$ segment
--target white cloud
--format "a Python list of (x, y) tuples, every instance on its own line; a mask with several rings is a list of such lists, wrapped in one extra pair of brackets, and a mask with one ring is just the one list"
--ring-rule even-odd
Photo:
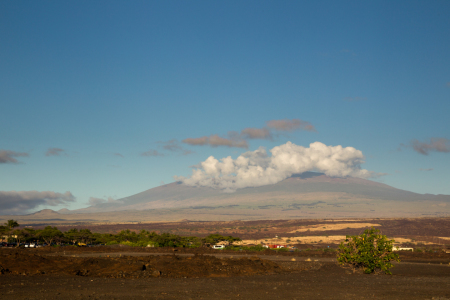
[(26, 213), (30, 210), (42, 205), (49, 206), (55, 206), (68, 202), (72, 202), (76, 199), (70, 192), (62, 193), (58, 193), (51, 191), (45, 191), (41, 192), (35, 191), (0, 191), (0, 210), (2, 215), (7, 214), (19, 214)]
[(277, 183), (295, 174), (313, 170), (322, 172), (329, 176), (336, 177), (342, 177), (349, 176), (367, 178), (382, 175), (360, 168), (361, 164), (364, 163), (364, 157), (361, 151), (352, 147), (328, 146), (319, 142), (312, 143), (309, 148), (299, 146), (287, 141), (287, 143), (270, 149), (272, 156), (268, 155), (267, 151), (262, 146), (257, 150), (243, 153), (237, 159), (233, 159), (229, 156), (219, 160), (211, 156), (199, 165), (188, 178), (175, 176), (175, 179), (180, 181), (189, 186), (201, 186), (219, 189), (225, 192), (233, 192), (238, 188), (254, 187)]

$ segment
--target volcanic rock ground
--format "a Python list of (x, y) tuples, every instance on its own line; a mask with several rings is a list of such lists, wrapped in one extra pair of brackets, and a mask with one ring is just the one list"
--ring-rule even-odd
[[(84, 224), (70, 227), (89, 228), (94, 232), (117, 232), (123, 229), (138, 231), (142, 229), (186, 235), (205, 236), (212, 233), (237, 236), (249, 241), (277, 237), (323, 238), (351, 234), (358, 234), (371, 224), (390, 237), (410, 239), (410, 246), (428, 251), (401, 252), (401, 261), (392, 269), (393, 275), (366, 275), (352, 272), (337, 266), (334, 252), (305, 249), (332, 248), (337, 244), (314, 243), (309, 245), (303, 241), (296, 245), (304, 251), (283, 253), (270, 250), (262, 252), (222, 251), (206, 248), (190, 249), (111, 247), (78, 248), (70, 247), (46, 247), (34, 249), (22, 249), (0, 248), (0, 299), (316, 299), (450, 299), (450, 254), (438, 249), (450, 250), (450, 218), (388, 219), (368, 219), (240, 221), (226, 222), (174, 222), (100, 225)], [(63, 230), (70, 228), (61, 226), (57, 226)]]
[(76, 248), (60, 247), (62, 248), (20, 249), (0, 249), (0, 299), (370, 299), (450, 299), (450, 253), (441, 252), (417, 253), (406, 252), (401, 254), (402, 261), (392, 269), (394, 275), (367, 275), (351, 272), (338, 266), (335, 261), (333, 253), (321, 251), (305, 251), (293, 253), (283, 253), (270, 250), (260, 253), (225, 252), (201, 249), (178, 251), (171, 249), (155, 249), (118, 247)]

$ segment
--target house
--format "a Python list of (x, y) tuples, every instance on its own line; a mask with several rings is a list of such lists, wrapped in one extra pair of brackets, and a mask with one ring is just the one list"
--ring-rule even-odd
[(275, 249), (286, 248), (286, 245), (276, 244), (270, 244), (266, 245), (264, 245), (262, 246), (266, 248)]

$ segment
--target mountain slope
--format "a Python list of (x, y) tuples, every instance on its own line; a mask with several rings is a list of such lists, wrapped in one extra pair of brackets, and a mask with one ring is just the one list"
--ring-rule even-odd
[(210, 188), (186, 186), (179, 182), (163, 185), (111, 203), (105, 203), (78, 210), (73, 212), (82, 213), (132, 210), (161, 209), (209, 209), (241, 207), (248, 207), (254, 209), (270, 207), (278, 207), (282, 209), (290, 209), (305, 205), (316, 204), (311, 206), (329, 206), (333, 207), (361, 205), (362, 201), (371, 205), (381, 205), (390, 203), (394, 206), (403, 205), (405, 211), (411, 210), (410, 205), (427, 202), (435, 202), (443, 208), (450, 205), (450, 196), (442, 195), (424, 195), (397, 189), (388, 185), (364, 179), (348, 177), (344, 178), (332, 178), (320, 173), (308, 172), (293, 176), (276, 184), (252, 188), (241, 189), (233, 193), (224, 193)]
[(17, 219), (22, 224), (45, 224), (124, 223), (131, 223), (163, 221), (178, 221), (184, 219), (195, 221), (212, 221), (292, 219), (374, 218), (450, 216), (450, 195), (424, 195), (398, 189), (378, 182), (357, 178), (332, 178), (320, 173), (307, 172), (292, 177), (273, 185), (241, 189), (233, 193), (224, 193), (210, 188), (186, 186), (179, 182), (164, 185), (118, 200), (72, 211), (64, 210), (57, 212), (46, 210), (24, 216), (0, 216), (0, 220)]

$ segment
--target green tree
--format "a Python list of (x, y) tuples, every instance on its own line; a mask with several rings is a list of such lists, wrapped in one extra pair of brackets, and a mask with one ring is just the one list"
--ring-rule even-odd
[(25, 228), (22, 230), (22, 234), (24, 237), (24, 241), (29, 242), (36, 239), (36, 230), (35, 230), (32, 228)]
[(42, 239), (50, 246), (54, 240), (56, 240), (63, 237), (65, 235), (56, 227), (47, 226), (42, 230), (40, 230), (37, 234), (38, 237)]
[(93, 238), (93, 236), (92, 232), (88, 229), (80, 229), (79, 232), (79, 239), (85, 243), (87, 244), (91, 242)]
[(211, 234), (204, 238), (204, 242), (210, 244), (216, 244), (219, 242), (224, 241), (228, 242), (229, 245), (231, 245), (236, 241), (241, 241), (241, 239), (237, 237), (227, 236), (223, 236), (219, 234)]
[(161, 247), (176, 247), (180, 246), (181, 238), (180, 236), (171, 234), (169, 233), (163, 233), (154, 237), (153, 237), (152, 241), (157, 245)]
[(238, 241), (242, 241), (241, 238), (237, 237), (227, 236), (226, 239), (227, 242), (228, 240), (229, 245), (232, 245), (233, 243)]
[(19, 246), (21, 242), (26, 240), (28, 236), (28, 232), (23, 229), (17, 229), (13, 231), (13, 233), (16, 237), (17, 244), (17, 248)]
[(31, 228), (24, 228), (22, 229), (17, 229), (12, 232), (12, 234), (16, 236), (16, 240), (18, 244), (18, 247), (21, 242), (27, 242), (35, 238), (35, 230)]
[(74, 244), (78, 241), (79, 237), (79, 233), (78, 230), (79, 229), (73, 228), (63, 233), (66, 240), (67, 240), (73, 243)]
[(0, 240), (2, 240), (3, 242), (3, 240), (6, 235), (8, 231), (8, 228), (5, 226), (0, 225)]
[(127, 230), (123, 230), (118, 233), (117, 236), (118, 240), (121, 242), (128, 242), (135, 243), (140, 240), (140, 236), (135, 233), (137, 232), (131, 231), (128, 228)]
[(389, 261), (399, 261), (398, 254), (393, 253), (392, 251), (394, 240), (390, 240), (378, 230), (373, 228), (369, 229), (366, 229), (363, 234), (355, 236), (346, 236), (346, 240), (340, 244), (337, 256), (338, 263), (342, 266), (352, 268), (354, 273), (357, 269), (362, 269), (364, 273), (368, 274), (373, 273), (379, 273), (392, 274), (389, 269), (394, 266)]
[(93, 239), (96, 243), (107, 244), (117, 244), (119, 243), (115, 235), (108, 233), (102, 234), (98, 233), (94, 233), (92, 237)]
[(13, 232), (13, 229), (20, 226), (18, 222), (16, 220), (12, 220), (12, 219), (4, 223), (4, 224), (6, 228), (6, 233), (9, 242), (9, 238), (10, 239)]
[(201, 247), (202, 245), (202, 239), (198, 237), (192, 236), (187, 236), (189, 237), (184, 237), (183, 242), (184, 243), (183, 246), (185, 247), (189, 247), (194, 248)]
[(13, 220), (8, 220), (5, 224), (6, 228), (7, 226), (9, 230), (13, 230), (12, 229), (20, 226), (17, 221)]

